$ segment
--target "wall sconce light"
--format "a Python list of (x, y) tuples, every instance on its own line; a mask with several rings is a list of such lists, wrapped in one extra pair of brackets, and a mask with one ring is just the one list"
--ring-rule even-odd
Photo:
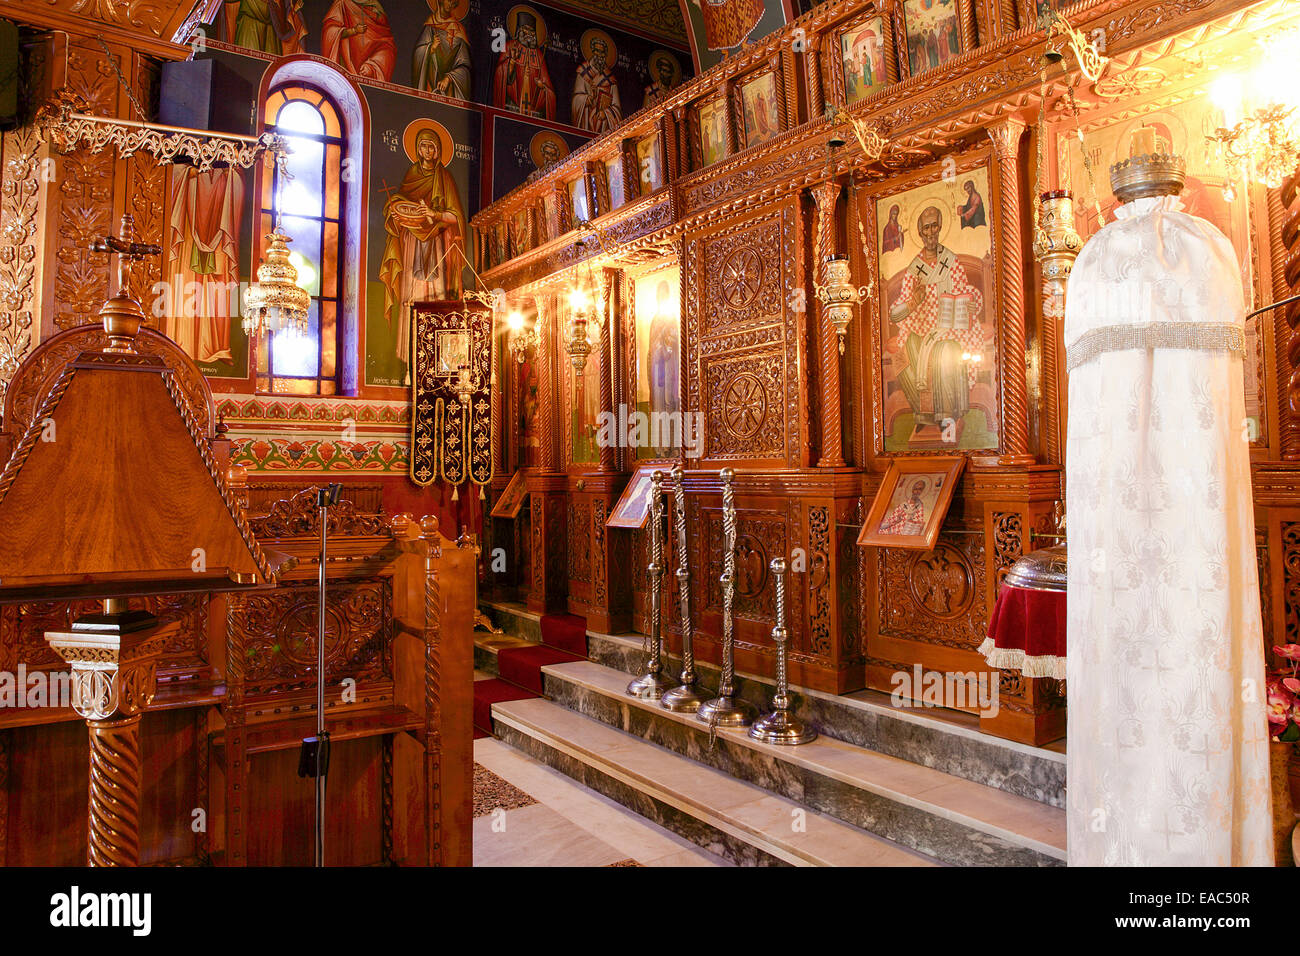
[(517, 363), (522, 364), (525, 360), (525, 355), (528, 350), (536, 347), (538, 340), (537, 327), (525, 328), (525, 321), (521, 311), (515, 310), (506, 318), (509, 350)]
[(1295, 64), (1300, 55), (1300, 32), (1299, 28), (1277, 33), (1263, 43), (1262, 55), (1254, 58), (1255, 66), (1244, 74), (1227, 74), (1216, 79), (1210, 89), (1211, 100), (1223, 114), (1223, 123), (1206, 134), (1207, 150), (1224, 164), (1228, 177), (1223, 189), (1224, 198), (1232, 202), (1236, 195), (1236, 183), (1244, 179), (1259, 182), (1269, 188), (1278, 188), (1300, 163), (1300, 91), (1294, 79)]

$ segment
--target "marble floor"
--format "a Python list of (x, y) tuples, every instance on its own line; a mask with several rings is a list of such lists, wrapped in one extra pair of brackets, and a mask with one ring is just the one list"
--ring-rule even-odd
[(493, 737), (475, 740), (475, 809), (473, 853), (475, 866), (639, 866), (662, 867), (693, 866), (731, 866), (730, 862), (708, 852)]

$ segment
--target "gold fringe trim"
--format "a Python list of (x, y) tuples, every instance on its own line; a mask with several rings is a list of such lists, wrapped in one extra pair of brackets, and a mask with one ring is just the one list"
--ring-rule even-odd
[(1232, 352), (1245, 357), (1245, 331), (1237, 325), (1222, 323), (1159, 323), (1144, 325), (1120, 325), (1097, 328), (1081, 336), (1079, 340), (1067, 349), (1066, 371), (1071, 371), (1106, 352), (1139, 349), (1179, 349)]
[(987, 637), (977, 650), (990, 666), (998, 669), (1019, 671), (1027, 678), (1049, 678), (1062, 680), (1066, 678), (1067, 658), (1049, 655), (1029, 656), (1023, 649), (997, 648), (992, 637)]

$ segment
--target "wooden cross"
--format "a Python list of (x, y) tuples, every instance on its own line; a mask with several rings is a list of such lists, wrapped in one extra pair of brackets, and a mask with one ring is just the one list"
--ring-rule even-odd
[(121, 222), (121, 236), (110, 236), (91, 241), (90, 251), (118, 256), (118, 289), (120, 294), (131, 294), (130, 286), (133, 264), (148, 256), (161, 254), (161, 245), (137, 242), (133, 216), (129, 213), (124, 213)]

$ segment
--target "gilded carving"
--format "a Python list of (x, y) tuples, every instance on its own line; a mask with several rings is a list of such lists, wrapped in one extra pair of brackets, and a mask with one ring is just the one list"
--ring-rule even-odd
[(1283, 522), (1281, 526), (1283, 585), (1283, 603), (1285, 627), (1285, 642), (1280, 641), (1277, 643), (1300, 643), (1300, 522)]

